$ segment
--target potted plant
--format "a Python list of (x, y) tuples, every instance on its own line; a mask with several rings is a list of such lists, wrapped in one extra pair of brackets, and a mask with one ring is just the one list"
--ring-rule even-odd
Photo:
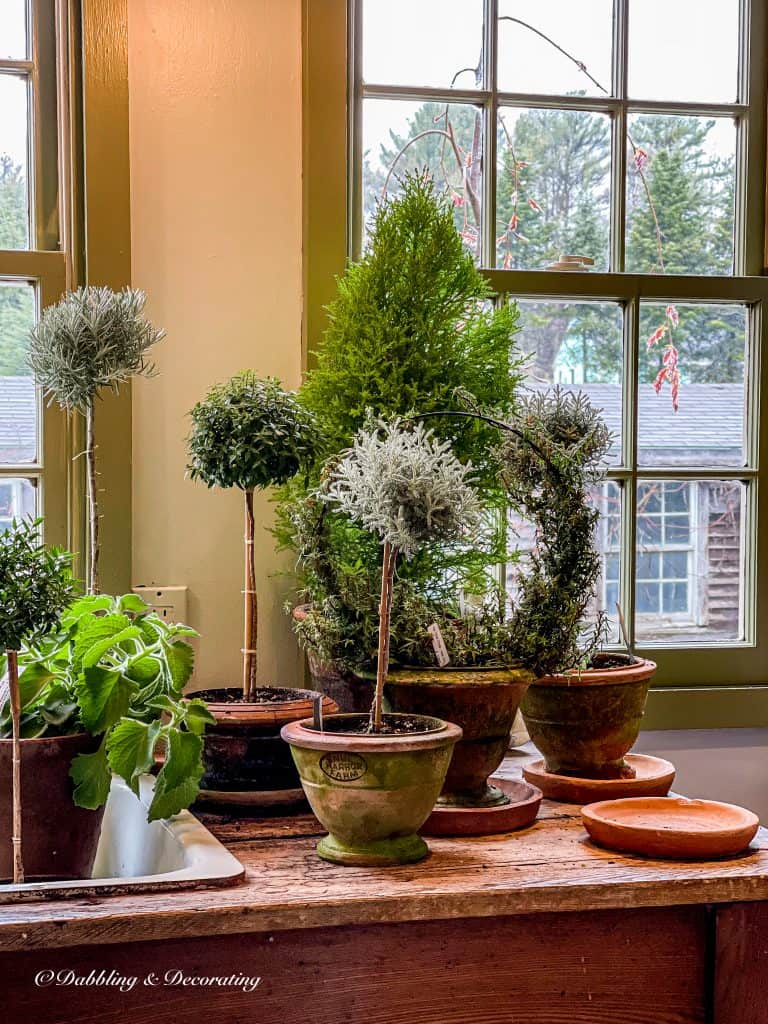
[(382, 702), (389, 664), (395, 571), (399, 559), (411, 560), (427, 542), (458, 540), (479, 527), (480, 513), (478, 498), (469, 481), (471, 471), (454, 456), (448, 443), (437, 439), (419, 423), (407, 428), (397, 420), (390, 423), (383, 421), (362, 430), (343, 459), (330, 467), (327, 499), (380, 541), (382, 556), (375, 690), (370, 713), (331, 715), (318, 724), (309, 719), (284, 726), (281, 734), (290, 744), (308, 800), (319, 820), (330, 832), (317, 846), (320, 857), (341, 864), (388, 865), (419, 861), (429, 852), (425, 842), (416, 833), (430, 812), (443, 783), (455, 742), (461, 737), (461, 728), (433, 717), (383, 713)]
[(117, 390), (121, 384), (138, 375), (150, 376), (155, 372), (147, 352), (164, 337), (164, 331), (156, 329), (143, 315), (146, 299), (143, 292), (128, 288), (117, 293), (106, 287), (87, 286), (67, 294), (57, 303), (46, 308), (30, 335), (28, 362), (38, 385), (67, 411), (80, 413), (85, 418), (88, 510), (89, 548), (87, 593), (99, 594), (99, 531), (98, 478), (95, 431), (95, 414), (96, 400), (104, 389)]
[[(3, 787), (0, 803), (0, 836), (11, 836), (10, 847), (4, 843), (0, 863), (0, 878), (7, 878), (11, 863), (13, 883), (25, 882), (23, 840), (26, 836), (32, 863), (38, 864), (40, 845), (45, 843), (46, 833), (39, 818), (23, 814), (22, 775), (26, 775), (33, 789), (41, 785), (48, 795), (66, 775), (69, 765), (69, 752), (55, 740), (45, 744), (30, 745), (22, 740), (22, 702), (18, 664), (19, 652), (24, 643), (51, 628), (72, 596), (74, 588), (71, 572), (71, 558), (67, 553), (43, 547), (39, 537), (39, 522), (26, 521), (12, 523), (12, 529), (0, 535), (0, 649), (5, 651), (5, 667), (8, 678), (8, 710), (10, 714), (12, 739), (0, 741), (0, 773), (4, 779), (12, 778), (12, 787)], [(27, 807), (34, 806), (34, 792), (30, 792)], [(24, 677), (24, 692), (28, 691), (31, 682)], [(48, 821), (44, 825), (50, 828), (57, 823)], [(26, 768), (22, 774), (22, 759)]]
[[(257, 685), (258, 616), (254, 551), (254, 491), (282, 484), (294, 477), (313, 455), (317, 437), (313, 416), (275, 379), (260, 379), (252, 371), (242, 371), (225, 383), (214, 386), (191, 411), (192, 428), (188, 440), (189, 460), (188, 475), (212, 488), (238, 488), (243, 492), (245, 513), (244, 561), (245, 565), (243, 671), (241, 688), (227, 686), (205, 690), (199, 695), (207, 701), (216, 722), (206, 735), (204, 754), (206, 769), (203, 785), (206, 790), (235, 793), (293, 791), (299, 784), (288, 749), (278, 735), (282, 724), (305, 717), (318, 694), (311, 691)], [(326, 699), (325, 712), (336, 710), (332, 702)]]
[[(98, 841), (104, 804), (109, 794), (113, 771), (122, 777), (138, 797), (140, 776), (153, 768), (156, 751), (165, 754), (148, 810), (149, 821), (169, 817), (195, 801), (202, 772), (202, 733), (211, 718), (201, 700), (181, 698), (193, 667), (194, 651), (186, 639), (197, 634), (186, 626), (166, 623), (136, 595), (80, 597), (58, 617), (59, 607), (71, 596), (64, 576), (65, 557), (59, 553), (31, 554), (44, 568), (36, 571), (35, 591), (42, 596), (47, 572), (58, 612), (44, 617), (45, 632), (26, 633), (18, 651), (18, 700), (8, 699), (0, 709), (0, 771), (4, 776), (10, 763), (14, 717), (19, 718), (24, 781), (25, 864), (28, 876), (46, 880), (89, 877)], [(10, 852), (0, 848), (0, 878), (10, 874)], [(10, 819), (10, 800), (4, 788), (0, 809), (2, 823)], [(10, 532), (2, 539), (3, 551), (15, 542)], [(1, 614), (14, 605), (3, 596)], [(62, 571), (62, 582), (56, 583), (56, 571)], [(11, 584), (6, 583), (2, 591), (8, 596)]]
[[(328, 308), (328, 329), (299, 395), (320, 426), (320, 439), (306, 478), (297, 477), (279, 494), (277, 538), (297, 555), (300, 607), (292, 609), (295, 631), (308, 656), (315, 687), (332, 695), (344, 710), (364, 711), (370, 704), (378, 625), (377, 601), (380, 553), (376, 539), (318, 496), (322, 467), (348, 447), (368, 414), (387, 417), (465, 409), (464, 400), (510, 415), (521, 373), (514, 345), (518, 313), (513, 303), (494, 309), (489, 288), (455, 230), (452, 204), (423, 173), (406, 175), (399, 195), (383, 201), (375, 213), (365, 254), (338, 281), (338, 295)], [(435, 436), (450, 443), (459, 461), (473, 464), (475, 485), (482, 493), (487, 516), (481, 545), (426, 543), (411, 560), (401, 562), (396, 580), (392, 624), (392, 661), (440, 671), (427, 628), (437, 621), (450, 645), (451, 665), (467, 669), (498, 662), (497, 628), (503, 628), (503, 602), (494, 598), (497, 567), (508, 555), (501, 519), (506, 500), (490, 452), (497, 439), (496, 428), (481, 421), (459, 416), (434, 421)]]
[(589, 604), (593, 601), (600, 570), (600, 558), (594, 538), (599, 514), (593, 496), (604, 480), (604, 462), (611, 438), (599, 415), (583, 394), (556, 390), (531, 394), (521, 402), (511, 430), (507, 430), (500, 451), (502, 473), (513, 509), (536, 525), (536, 542), (527, 572), (520, 578), (518, 602), (511, 619), (512, 641), (522, 660), (536, 675), (520, 706), (531, 738), (544, 755), (549, 772), (587, 778), (624, 778), (634, 774), (623, 758), (637, 738), (655, 663), (627, 654), (598, 651), (604, 631), (601, 619), (586, 638), (584, 631)]

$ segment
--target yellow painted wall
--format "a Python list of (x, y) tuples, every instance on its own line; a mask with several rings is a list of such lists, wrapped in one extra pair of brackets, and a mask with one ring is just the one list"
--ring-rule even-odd
[[(148, 291), (150, 316), (169, 334), (157, 351), (158, 377), (135, 385), (133, 416), (133, 583), (186, 584), (190, 592), (189, 620), (201, 632), (195, 686), (239, 684), (242, 617), (242, 498), (240, 492), (212, 491), (184, 479), (186, 414), (210, 384), (246, 367), (297, 387), (301, 368), (301, 0), (129, 0), (129, 55), (132, 252), (133, 284)], [(299, 681), (299, 657), (281, 607), (287, 584), (268, 575), (289, 565), (276, 557), (266, 526), (271, 518), (268, 499), (257, 498), (257, 570), (260, 582), (260, 682), (294, 685)]]

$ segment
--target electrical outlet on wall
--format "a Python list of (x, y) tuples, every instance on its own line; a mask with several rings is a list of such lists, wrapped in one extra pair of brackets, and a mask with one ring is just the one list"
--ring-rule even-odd
[(176, 622), (188, 624), (187, 619), (188, 588), (184, 586), (170, 585), (139, 585), (132, 588), (133, 592), (142, 598), (160, 617), (169, 622)]

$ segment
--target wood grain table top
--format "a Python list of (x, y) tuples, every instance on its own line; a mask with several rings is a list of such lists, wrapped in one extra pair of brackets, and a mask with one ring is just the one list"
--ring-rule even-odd
[[(729, 860), (692, 863), (654, 860), (623, 855), (596, 847), (588, 838), (577, 807), (544, 800), (537, 823), (524, 831), (500, 836), (429, 840), (432, 855), (421, 864), (392, 868), (339, 867), (320, 861), (313, 848), (323, 831), (312, 815), (250, 819), (200, 815), (208, 826), (246, 867), (245, 881), (231, 888), (194, 890), (89, 899), (47, 901), (0, 906), (0, 952), (46, 948), (377, 923), (560, 912), (768, 900), (768, 831), (761, 829), (748, 852)], [(505, 760), (503, 775), (518, 776), (521, 759)]]

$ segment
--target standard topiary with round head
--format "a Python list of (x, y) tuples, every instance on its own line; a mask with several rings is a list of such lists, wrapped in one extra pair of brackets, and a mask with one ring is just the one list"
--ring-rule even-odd
[(116, 293), (108, 287), (87, 286), (67, 294), (57, 303), (45, 309), (30, 336), (28, 362), (37, 382), (46, 394), (69, 412), (76, 411), (84, 416), (86, 423), (86, 448), (89, 518), (89, 546), (88, 593), (99, 593), (99, 520), (94, 412), (96, 399), (104, 389), (115, 391), (132, 376), (152, 376), (155, 368), (148, 357), (149, 350), (164, 337), (164, 331), (156, 329), (143, 315), (146, 299), (143, 292), (128, 288)]
[(12, 725), (13, 847), (13, 882), (24, 882), (22, 846), (22, 813), (20, 732), (21, 704), (18, 669), (18, 654), (24, 643), (43, 635), (53, 628), (74, 594), (74, 583), (71, 571), (71, 555), (58, 549), (45, 547), (40, 540), (40, 521), (23, 520), (12, 524), (12, 528), (0, 534), (0, 649), (5, 651)]
[(284, 390), (278, 381), (272, 378), (261, 379), (251, 371), (242, 371), (223, 384), (215, 385), (191, 411), (192, 429), (188, 439), (189, 462), (188, 473), (192, 479), (204, 482), (208, 487), (237, 488), (243, 491), (245, 502), (245, 623), (243, 657), (243, 699), (249, 701), (256, 684), (258, 626), (254, 550), (253, 492), (287, 482), (315, 455), (316, 431), (313, 418), (299, 403), (294, 393)]

